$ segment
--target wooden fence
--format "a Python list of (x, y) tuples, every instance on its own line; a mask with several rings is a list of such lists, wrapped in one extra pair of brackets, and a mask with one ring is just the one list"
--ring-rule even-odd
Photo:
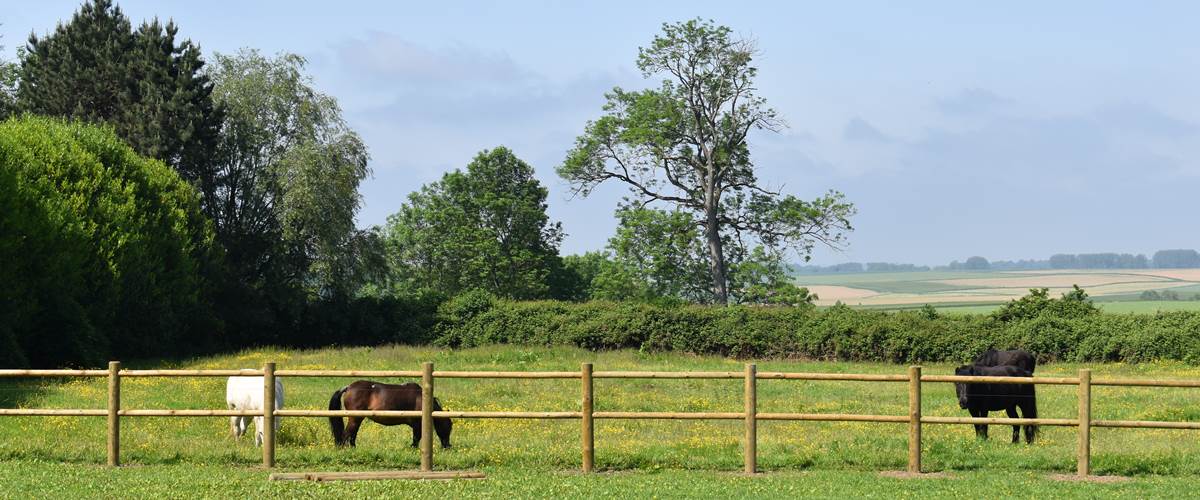
[[(1200, 387), (1200, 380), (1092, 379), (1090, 369), (1081, 369), (1077, 377), (1013, 377), (922, 375), (921, 366), (909, 367), (907, 374), (868, 374), (759, 372), (754, 364), (746, 364), (744, 371), (690, 372), (618, 371), (593, 371), (592, 363), (583, 363), (579, 371), (538, 372), (466, 371), (434, 371), (433, 363), (425, 362), (419, 371), (302, 370), (277, 370), (274, 362), (267, 362), (261, 370), (125, 370), (114, 360), (107, 370), (0, 370), (0, 377), (108, 377), (108, 405), (106, 409), (0, 409), (0, 416), (106, 416), (108, 425), (107, 464), (119, 466), (120, 417), (162, 417), (263, 416), (263, 466), (274, 467), (276, 443), (274, 425), (275, 417), (421, 417), (420, 470), (431, 471), (433, 467), (432, 419), (436, 417), (465, 418), (580, 419), (581, 423), (582, 470), (590, 473), (594, 468), (594, 420), (603, 419), (743, 420), (744, 424), (744, 472), (757, 473), (757, 421), (818, 421), (903, 423), (909, 426), (908, 472), (921, 473), (922, 424), (969, 424), (1071, 426), (1078, 427), (1077, 475), (1090, 475), (1091, 428), (1096, 427), (1123, 428), (1200, 429), (1200, 422), (1120, 420), (1093, 420), (1091, 396), (1092, 386), (1155, 387)], [(1074, 419), (941, 417), (922, 415), (922, 384), (955, 382), (978, 383), (1076, 385), (1078, 390), (1078, 416)], [(740, 412), (596, 412), (593, 405), (594, 379), (744, 379), (744, 410)], [(909, 408), (908, 415), (870, 415), (814, 413), (760, 413), (757, 409), (757, 382), (763, 380), (846, 381), (908, 383)], [(288, 410), (275, 410), (273, 390), (275, 377), (342, 377), (365, 378), (402, 377), (421, 378), (422, 411)], [(435, 378), (540, 379), (579, 379), (581, 383), (581, 405), (579, 411), (538, 412), (520, 411), (432, 411)], [(264, 376), (264, 407), (262, 411), (165, 409), (149, 410), (121, 408), (121, 379), (132, 377), (225, 377), (230, 376)]]

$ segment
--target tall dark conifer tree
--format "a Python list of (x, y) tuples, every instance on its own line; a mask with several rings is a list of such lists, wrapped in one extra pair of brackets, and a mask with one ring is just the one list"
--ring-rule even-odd
[(42, 37), (31, 34), (21, 65), (21, 84), (17, 93), (18, 107), (34, 113), (109, 124), (140, 154), (161, 160), (173, 167), (187, 180), (204, 184), (211, 163), (208, 159), (215, 147), (222, 114), (211, 99), (212, 85), (201, 71), (204, 64), (199, 48), (189, 40), (176, 41), (178, 28), (171, 21), (164, 26), (156, 19), (133, 31), (129, 18), (110, 0), (94, 0), (84, 4), (68, 23), (58, 25), (55, 31)]

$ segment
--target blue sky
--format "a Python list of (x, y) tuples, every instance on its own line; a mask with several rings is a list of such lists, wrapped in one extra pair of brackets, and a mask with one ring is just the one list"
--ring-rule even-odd
[[(837, 188), (859, 206), (846, 252), (816, 251), (813, 262), (886, 261), (940, 264), (978, 254), (994, 259), (1044, 258), (1055, 252), (1150, 252), (1163, 248), (1198, 248), (1195, 195), (1200, 182), (1200, 39), (1194, 32), (1200, 2), (832, 2), (742, 3), (724, 2), (373, 2), (119, 1), (135, 22), (151, 17), (172, 18), (208, 54), (252, 46), (266, 52), (291, 51), (307, 57), (317, 87), (339, 99), (347, 119), (371, 148), (374, 176), (363, 184), (362, 227), (382, 223), (416, 188), (466, 164), (479, 150), (505, 144), (533, 166), (550, 190), (550, 213), (567, 231), (564, 254), (601, 248), (614, 230), (612, 211), (625, 189), (614, 185), (586, 199), (574, 199), (553, 172), (588, 119), (598, 117), (606, 89), (649, 87), (633, 65), (638, 47), (651, 41), (662, 23), (697, 17), (710, 18), (758, 41), (759, 90), (791, 125), (783, 133), (753, 135), (751, 148), (764, 181), (805, 198)], [(12, 2), (0, 17), (6, 60), (31, 32), (45, 33), (74, 12), (79, 1)]]

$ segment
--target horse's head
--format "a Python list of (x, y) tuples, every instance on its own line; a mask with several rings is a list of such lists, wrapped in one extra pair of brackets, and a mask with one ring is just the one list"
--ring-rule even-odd
[[(967, 409), (969, 406), (969, 400), (967, 388), (967, 384), (956, 381), (955, 386), (957, 397), (959, 402), (960, 408)], [(956, 368), (955, 373), (956, 376), (969, 376), (976, 375), (975, 367), (967, 364)]]
[(450, 437), (453, 424), (451, 418), (438, 418), (434, 420), (434, 427), (443, 448), (446, 449), (451, 448), (451, 444)]

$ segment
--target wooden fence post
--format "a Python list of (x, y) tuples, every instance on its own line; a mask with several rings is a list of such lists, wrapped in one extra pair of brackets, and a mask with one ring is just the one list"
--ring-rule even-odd
[(275, 404), (276, 399), (275, 386), (275, 370), (276, 364), (272, 362), (265, 362), (263, 369), (263, 413), (262, 422), (263, 436), (262, 447), (264, 467), (271, 468), (275, 466), (275, 448), (276, 440), (274, 423), (275, 419)]
[(434, 397), (433, 362), (423, 362), (422, 367), (422, 380), (421, 384), (422, 398), (420, 440), (420, 470), (425, 472), (432, 471), (433, 446), (432, 442), (433, 428), (433, 419), (432, 414)]
[(582, 394), (581, 434), (582, 446), (582, 468), (584, 473), (591, 473), (594, 468), (594, 440), (593, 401), (593, 363), (581, 363)]
[(1086, 477), (1091, 473), (1090, 464), (1090, 448), (1091, 412), (1091, 369), (1079, 369), (1079, 376), (1078, 394), (1079, 410), (1078, 417), (1079, 421), (1078, 452), (1078, 463), (1077, 474), (1082, 477)]
[(922, 368), (918, 366), (909, 366), (909, 439), (908, 462), (908, 472), (914, 474), (921, 474), (921, 461), (922, 433), (921, 421), (922, 415), (921, 374)]
[(757, 473), (757, 459), (756, 455), (757, 441), (756, 383), (757, 375), (755, 364), (745, 364), (744, 394), (745, 412), (745, 473), (752, 474)]
[(120, 403), (120, 361), (110, 361), (108, 379), (108, 409), (107, 422), (108, 426), (107, 447), (107, 466), (118, 467), (120, 463), (119, 454), (120, 423), (119, 419)]

